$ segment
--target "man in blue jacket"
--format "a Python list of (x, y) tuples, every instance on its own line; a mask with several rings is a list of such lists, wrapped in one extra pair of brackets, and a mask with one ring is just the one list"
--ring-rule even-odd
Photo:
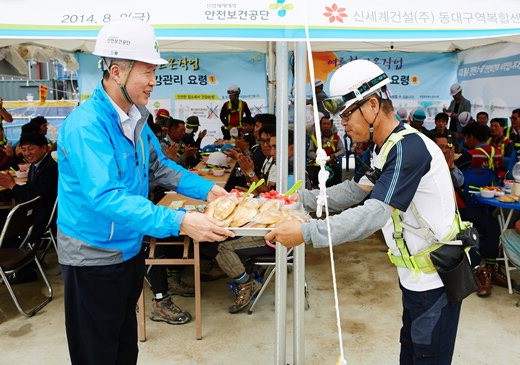
[(156, 83), (155, 74), (156, 66), (168, 62), (160, 57), (152, 26), (142, 23), (119, 21), (106, 24), (98, 34), (94, 54), (101, 57), (104, 70), (103, 78), (90, 98), (72, 112), (61, 127), (58, 142), (59, 179), (58, 184), (58, 251), (64, 283), (65, 319), (70, 356), (72, 364), (135, 364), (137, 360), (137, 326), (135, 312), (136, 304), (142, 288), (145, 266), (141, 247), (144, 234), (159, 237), (178, 236), (180, 231), (198, 241), (220, 241), (233, 236), (232, 232), (219, 226), (217, 222), (200, 213), (188, 213), (155, 205), (147, 198), (150, 181), (194, 198), (212, 200), (225, 190), (189, 172), (164, 156), (157, 140), (147, 125), (148, 111), (144, 108)]

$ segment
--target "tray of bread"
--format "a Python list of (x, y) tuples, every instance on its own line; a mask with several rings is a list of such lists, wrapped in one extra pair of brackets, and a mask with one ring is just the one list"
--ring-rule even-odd
[(280, 194), (273, 190), (258, 197), (235, 190), (232, 190), (230, 193), (220, 196), (206, 205), (204, 213), (222, 222), (223, 226), (227, 227), (235, 232), (239, 236), (263, 236), (280, 221), (295, 220), (302, 222), (309, 220), (308, 214), (301, 208), (301, 204), (293, 201), (285, 196)]

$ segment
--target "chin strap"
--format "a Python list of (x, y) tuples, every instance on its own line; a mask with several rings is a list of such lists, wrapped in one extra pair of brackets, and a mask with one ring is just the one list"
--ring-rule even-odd
[(130, 63), (130, 65), (125, 81), (123, 85), (120, 84), (116, 81), (123, 95), (127, 101), (131, 104), (135, 104), (131, 98), (130, 97), (126, 89), (126, 86), (129, 76), (134, 64), (134, 63), (133, 59)]

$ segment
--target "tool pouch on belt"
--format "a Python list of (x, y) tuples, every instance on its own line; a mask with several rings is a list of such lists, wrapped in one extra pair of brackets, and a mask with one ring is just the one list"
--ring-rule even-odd
[(429, 255), (431, 260), (439, 275), (444, 285), (448, 300), (453, 303), (461, 302), (465, 298), (472, 293), (478, 290), (478, 285), (470, 265), (464, 246), (460, 245), (452, 245), (448, 243), (440, 245), (437, 249), (431, 251)]
[[(410, 226), (402, 221), (401, 214), (397, 210), (391, 215), (394, 223), (394, 231), (402, 233), (403, 229), (410, 230), (430, 243), (431, 245), (411, 256), (401, 233), (401, 240), (395, 240), (401, 254), (401, 258), (391, 255), (390, 259), (396, 266), (409, 268), (429, 274), (437, 271), (444, 285), (448, 300), (453, 303), (459, 302), (479, 288), (472, 271), (466, 251), (473, 247), (478, 240), (478, 232), (466, 222), (462, 222), (457, 211), (449, 236), (453, 239), (451, 241), (445, 240), (437, 241), (433, 235), (433, 231), (429, 225), (420, 215), (412, 203), (410, 207), (420, 226), (419, 228)], [(412, 263), (407, 265), (406, 261)]]

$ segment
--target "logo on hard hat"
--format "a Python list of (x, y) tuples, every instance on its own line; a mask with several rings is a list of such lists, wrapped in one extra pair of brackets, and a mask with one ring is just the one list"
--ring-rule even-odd
[(158, 54), (159, 52), (159, 48), (158, 43), (156, 40), (154, 43), (154, 49)]
[(109, 36), (107, 39), (107, 44), (116, 44), (125, 46), (129, 46), (131, 45), (131, 41), (130, 40), (120, 39), (119, 37), (115, 36)]

